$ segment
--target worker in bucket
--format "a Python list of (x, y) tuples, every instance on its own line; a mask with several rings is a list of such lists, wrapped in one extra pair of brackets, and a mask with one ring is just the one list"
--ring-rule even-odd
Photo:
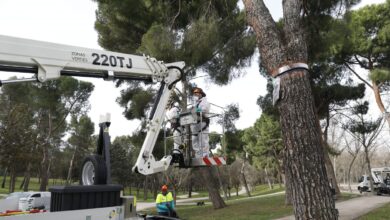
[(168, 110), (166, 114), (168, 120), (171, 126), (173, 133), (174, 149), (177, 150), (182, 146), (182, 128), (179, 121), (180, 109), (173, 97), (171, 97), (168, 102)]
[(205, 92), (200, 88), (196, 88), (193, 90), (194, 104), (194, 109), (198, 116), (197, 119), (197, 124), (191, 125), (192, 143), (192, 147), (195, 152), (195, 158), (209, 157), (209, 122), (210, 124), (209, 115), (210, 105), (207, 100)]
[(168, 187), (167, 185), (163, 185), (161, 189), (161, 193), (158, 194), (156, 199), (156, 203), (157, 211), (159, 215), (173, 217), (177, 217), (177, 214), (175, 210), (175, 206), (172, 194), (171, 192), (168, 192)]

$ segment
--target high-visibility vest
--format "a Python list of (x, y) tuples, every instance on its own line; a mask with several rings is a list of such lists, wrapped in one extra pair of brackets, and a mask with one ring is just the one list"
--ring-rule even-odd
[(161, 193), (157, 195), (156, 202), (157, 211), (160, 212), (167, 212), (169, 211), (167, 207), (166, 208), (166, 204), (169, 204), (173, 210), (174, 206), (174, 202), (173, 197), (171, 192), (168, 192), (165, 196), (162, 194)]

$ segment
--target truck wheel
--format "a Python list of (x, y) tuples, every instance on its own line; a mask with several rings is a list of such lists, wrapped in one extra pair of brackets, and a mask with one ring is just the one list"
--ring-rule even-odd
[(106, 164), (104, 159), (103, 156), (99, 155), (90, 155), (85, 158), (82, 167), (80, 180), (80, 184), (83, 185), (97, 185), (106, 184), (107, 182), (107, 173)]

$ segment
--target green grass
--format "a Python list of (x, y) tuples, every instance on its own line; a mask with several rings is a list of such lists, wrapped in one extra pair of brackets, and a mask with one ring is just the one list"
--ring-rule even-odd
[[(181, 218), (189, 220), (198, 220), (202, 219), (221, 220), (260, 219), (271, 219), (280, 218), (286, 216), (293, 215), (293, 211), (292, 206), (286, 206), (284, 203), (285, 198), (284, 193), (280, 195), (273, 195), (266, 197), (254, 197), (243, 199), (233, 199), (226, 201), (227, 207), (222, 209), (214, 210), (211, 204), (203, 206), (196, 206), (194, 202), (191, 203), (195, 205), (177, 206), (177, 212)], [(261, 186), (257, 186), (253, 193), (255, 195), (262, 195), (272, 193), (276, 191), (280, 191), (284, 189), (278, 188), (271, 190), (267, 187)], [(347, 193), (342, 193), (342, 194), (337, 201), (343, 201), (361, 196), (359, 195)], [(156, 209), (151, 210), (146, 210), (147, 213), (156, 214)]]
[(389, 219), (390, 207), (390, 203), (380, 208), (376, 209), (373, 211), (359, 218), (361, 220), (385, 220)]
[[(39, 178), (31, 178), (30, 180), (29, 187), (29, 191), (39, 191), (40, 182), (39, 184), (38, 179)], [(9, 177), (8, 175), (7, 180), (5, 186), (5, 188), (0, 188), (0, 194), (8, 194), (9, 192)], [(51, 180), (50, 178), (48, 186), (49, 187), (53, 185), (63, 185), (65, 184), (65, 180), (53, 180), (55, 181), (54, 183), (52, 178)], [(15, 191), (22, 191), (24, 190), (19, 188), (22, 181), (23, 181), (23, 177), (17, 177), (15, 187)]]
[[(207, 191), (199, 191), (201, 192), (196, 192), (196, 194), (192, 193), (192, 194), (191, 198), (195, 198), (208, 197), (209, 195)], [(188, 192), (184, 193), (181, 193), (176, 196), (187, 195), (188, 195)], [(221, 194), (223, 193), (222, 191)]]
[[(153, 195), (149, 190), (147, 194), (147, 198), (148, 199), (144, 200), (143, 192), (144, 192), (142, 187), (139, 191), (139, 195), (140, 196), (136, 197), (137, 201), (144, 202), (154, 202), (155, 200), (154, 196)], [(134, 187), (131, 188), (131, 194), (129, 187), (125, 187), (124, 192), (123, 190), (124, 195), (128, 195), (135, 196), (137, 195), (137, 189)]]
[[(285, 216), (292, 214), (292, 206), (284, 206), (284, 195), (277, 195), (264, 198), (255, 198), (244, 200), (237, 200), (227, 201), (226, 203), (228, 207), (221, 209), (215, 210), (212, 205), (198, 206), (178, 206), (177, 211), (179, 215), (182, 219), (191, 220), (201, 220), (205, 219), (216, 220), (245, 220), (263, 220), (277, 218)], [(151, 213), (155, 214), (155, 210)]]
[(360, 194), (346, 193), (342, 192), (344, 193), (341, 193), (341, 196), (337, 198), (336, 202), (346, 201), (347, 200), (359, 197), (361, 197), (361, 195)]
[[(274, 185), (273, 189), (271, 189), (267, 186), (269, 185), (257, 185), (251, 192), (250, 191), (251, 197), (269, 194), (285, 191), (284, 187), (280, 187), (279, 185)], [(231, 193), (231, 197), (228, 197), (228, 200), (235, 200), (244, 198), (248, 198), (246, 192), (243, 194), (237, 196), (236, 193), (236, 191), (232, 192)], [(208, 197), (208, 193), (206, 192), (205, 196)], [(222, 197), (223, 196), (223, 192), (221, 192)], [(195, 196), (194, 198), (196, 198)]]
[[(255, 188), (251, 190), (251, 196), (254, 196), (268, 194), (277, 192), (285, 190), (283, 186), (276, 185), (273, 185), (273, 187), (271, 190), (267, 184), (262, 184), (264, 185), (258, 185), (254, 187)], [(245, 194), (246, 196), (246, 193)]]

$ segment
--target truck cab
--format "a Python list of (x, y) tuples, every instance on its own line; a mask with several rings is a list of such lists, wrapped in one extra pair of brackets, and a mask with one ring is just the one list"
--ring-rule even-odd
[[(385, 194), (390, 194), (390, 180), (385, 179), (389, 174), (390, 176), (390, 167), (382, 167), (380, 168), (372, 168), (371, 171), (371, 175), (373, 179), (372, 182), (373, 180), (374, 191), (376, 191), (378, 195)], [(360, 193), (367, 191), (371, 191), (370, 184), (370, 176), (368, 175), (364, 175), (359, 178), (359, 180), (358, 189)]]

